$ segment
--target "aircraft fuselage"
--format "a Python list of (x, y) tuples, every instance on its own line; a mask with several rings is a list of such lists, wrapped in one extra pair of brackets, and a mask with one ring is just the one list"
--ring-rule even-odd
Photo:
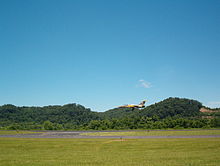
[(139, 104), (137, 105), (134, 104), (130, 104), (117, 107), (119, 108), (143, 108), (146, 106), (144, 105), (146, 101), (144, 101)]

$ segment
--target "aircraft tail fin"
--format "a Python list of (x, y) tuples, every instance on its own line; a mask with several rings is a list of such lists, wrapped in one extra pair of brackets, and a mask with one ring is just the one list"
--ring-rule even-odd
[(146, 102), (146, 100), (145, 100), (141, 102), (140, 105), (144, 105)]

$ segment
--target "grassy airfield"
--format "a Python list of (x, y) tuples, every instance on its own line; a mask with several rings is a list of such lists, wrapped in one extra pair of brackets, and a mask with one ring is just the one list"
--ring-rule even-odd
[[(55, 138), (51, 139), (41, 138), (0, 138), (0, 166), (216, 166), (220, 165), (220, 138), (199, 138), (157, 139), (100, 139), (73, 139)], [(214, 130), (212, 131), (219, 132)]]

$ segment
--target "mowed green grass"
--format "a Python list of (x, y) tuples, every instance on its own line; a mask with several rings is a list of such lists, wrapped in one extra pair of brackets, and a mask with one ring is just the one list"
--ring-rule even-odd
[(220, 138), (198, 138), (176, 139), (125, 139), (121, 140), (115, 139), (47, 139), (13, 138), (0, 138), (0, 166), (220, 166)]
[(162, 131), (158, 130), (140, 131), (136, 131), (118, 132), (93, 132), (83, 133), (80, 135), (97, 136), (184, 136), (201, 135), (220, 135), (220, 130), (208, 130), (202, 129), (204, 130), (179, 130), (181, 131), (175, 130), (166, 130)]

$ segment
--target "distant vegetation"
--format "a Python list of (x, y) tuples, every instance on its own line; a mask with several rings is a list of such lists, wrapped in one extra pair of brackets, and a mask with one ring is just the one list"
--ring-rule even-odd
[(89, 123), (92, 120), (96, 120), (100, 119), (98, 113), (92, 111), (80, 105), (74, 104), (66, 104), (68, 105), (60, 106), (56, 106), (34, 107), (17, 107), (13, 105), (4, 105), (0, 107), (0, 125), (2, 128), (13, 129), (38, 129), (50, 130), (73, 129), (78, 129), (81, 125)]
[(193, 100), (177, 98), (169, 98), (165, 100), (147, 107), (141, 110), (136, 109), (134, 110), (127, 108), (118, 108), (103, 112), (94, 112), (80, 105), (74, 104), (69, 104), (61, 106), (30, 107), (17, 107), (11, 104), (0, 106), (0, 129), (27, 130), (99, 130), (122, 129), (154, 129), (177, 128), (213, 128), (220, 127), (220, 112), (208, 113), (203, 113), (199, 111), (203, 107), (200, 102)]

